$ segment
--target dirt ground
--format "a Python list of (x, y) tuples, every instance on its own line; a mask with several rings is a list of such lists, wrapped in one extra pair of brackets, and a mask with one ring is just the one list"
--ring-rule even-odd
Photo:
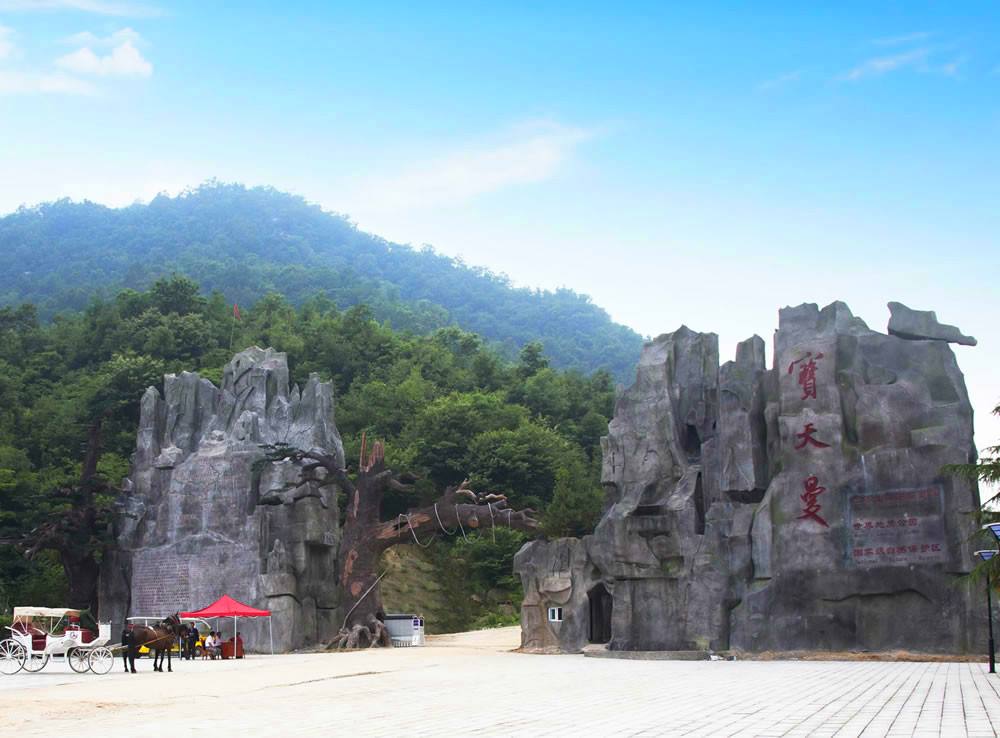
[[(0, 735), (82, 735), (96, 725), (107, 724), (107, 728), (93, 735), (150, 735), (148, 728), (174, 734), (174, 728), (185, 728), (184, 734), (199, 733), (212, 726), (245, 724), (245, 716), (259, 708), (262, 718), (259, 735), (283, 733), (286, 719), (294, 721), (295, 710), (274, 709), (289, 701), (289, 695), (305, 694), (321, 684), (331, 693), (343, 692), (349, 681), (351, 689), (377, 690), (377, 680), (362, 678), (466, 664), (484, 654), (503, 654), (519, 646), (520, 629), (516, 627), (428, 637), (427, 648), (373, 649), (343, 653), (327, 652), (280, 655), (250, 655), (244, 660), (197, 660), (192, 662), (173, 659), (171, 673), (153, 673), (151, 659), (136, 660), (137, 675), (124, 673), (120, 658), (111, 672), (102, 676), (73, 673), (62, 658), (53, 658), (41, 672), (0, 675)], [(137, 732), (135, 720), (147, 726)]]

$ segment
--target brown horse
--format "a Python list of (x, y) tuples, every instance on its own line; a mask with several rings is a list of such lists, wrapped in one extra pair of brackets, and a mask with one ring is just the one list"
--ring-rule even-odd
[(169, 616), (155, 626), (136, 626), (129, 632), (127, 647), (127, 657), (132, 674), (136, 673), (135, 664), (135, 658), (141, 645), (154, 651), (154, 671), (163, 672), (162, 663), (165, 654), (167, 662), (167, 671), (172, 673), (171, 654), (171, 649), (178, 639), (186, 636), (189, 627), (181, 624), (178, 613)]

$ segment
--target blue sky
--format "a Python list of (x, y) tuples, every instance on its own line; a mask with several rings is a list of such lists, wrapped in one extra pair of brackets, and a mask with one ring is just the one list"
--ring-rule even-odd
[(980, 339), (979, 348), (957, 350), (977, 410), (978, 445), (1000, 442), (1000, 424), (987, 414), (1000, 398), (998, 333), (1000, 256), (1000, 7), (990, 3), (844, 2), (821, 9), (803, 3), (687, 3), (437, 3), (212, 3), (117, 0), (0, 0), (0, 172), (0, 212), (66, 195), (120, 206), (216, 178), (290, 190), (395, 241), (423, 244), (510, 275), (519, 285), (568, 286), (590, 295), (616, 319), (650, 336), (685, 324), (719, 334), (724, 358), (752, 332), (770, 338), (780, 305), (843, 299), (873, 327), (884, 331), (889, 299), (937, 313)]

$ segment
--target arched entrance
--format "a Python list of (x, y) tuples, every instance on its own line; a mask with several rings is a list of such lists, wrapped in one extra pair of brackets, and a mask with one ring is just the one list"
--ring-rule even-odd
[(589, 608), (589, 642), (594, 643), (608, 643), (611, 639), (611, 630), (613, 599), (603, 583), (598, 583), (588, 592)]

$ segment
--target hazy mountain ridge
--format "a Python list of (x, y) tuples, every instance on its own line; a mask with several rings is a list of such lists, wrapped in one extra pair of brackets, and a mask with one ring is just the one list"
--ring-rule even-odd
[(249, 305), (270, 291), (283, 293), (293, 304), (323, 292), (342, 307), (368, 303), (378, 318), (390, 320), (393, 326), (421, 333), (452, 323), (479, 334), (512, 352), (531, 340), (540, 340), (556, 365), (588, 372), (605, 367), (621, 380), (629, 377), (640, 352), (641, 337), (629, 328), (613, 323), (605, 311), (571, 290), (541, 291), (513, 287), (507, 278), (442, 255), (429, 248), (417, 250), (360, 231), (347, 220), (298, 198), (272, 189), (210, 183), (175, 198), (159, 196), (148, 204), (116, 209), (65, 200), (23, 209), (0, 219), (0, 304), (34, 302), (45, 316), (84, 306), (96, 293), (111, 293), (123, 287), (144, 288), (160, 277), (177, 271), (198, 281), (205, 291), (217, 290), (233, 301)]

